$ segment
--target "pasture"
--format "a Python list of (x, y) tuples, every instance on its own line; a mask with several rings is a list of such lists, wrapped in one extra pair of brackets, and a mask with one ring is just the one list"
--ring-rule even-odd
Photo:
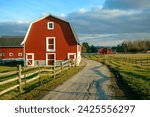
[[(125, 86), (129, 88), (128, 89), (132, 90), (132, 92), (136, 95), (136, 99), (150, 99), (150, 63), (149, 58), (150, 60), (150, 55), (148, 54), (123, 54), (105, 55), (92, 55), (88, 54), (90, 55), (84, 55), (86, 58), (102, 62), (111, 68), (112, 68), (118, 71), (120, 74), (122, 78), (121, 78)], [(138, 60), (138, 62), (136, 61), (135, 63), (135, 60)]]

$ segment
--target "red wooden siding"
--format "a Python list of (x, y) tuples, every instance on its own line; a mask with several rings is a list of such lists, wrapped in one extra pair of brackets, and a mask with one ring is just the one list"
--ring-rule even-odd
[[(56, 60), (63, 60), (67, 59), (67, 53), (77, 53), (77, 43), (74, 36), (73, 37), (73, 33), (70, 27), (69, 23), (65, 22), (53, 17), (47, 17), (43, 19), (38, 21), (38, 22), (33, 23), (29, 33), (27, 39), (25, 43), (25, 52), (28, 53), (34, 53), (34, 59), (37, 60), (46, 60), (46, 53), (55, 53), (53, 52), (46, 52), (46, 37), (55, 37), (55, 46), (56, 52), (55, 50), (56, 56)], [(52, 30), (48, 30), (47, 25), (48, 22), (54, 22), (54, 29)]]
[[(13, 59), (14, 58), (15, 59), (20, 58), (24, 58), (23, 49), (23, 47), (12, 47), (14, 48), (10, 47), (4, 47), (6, 48), (2, 47), (4, 48), (0, 48), (0, 53), (4, 53), (4, 56), (0, 56), (0, 59)], [(10, 56), (9, 53), (13, 53), (13, 56)], [(19, 53), (22, 53), (22, 56), (18, 56)]]

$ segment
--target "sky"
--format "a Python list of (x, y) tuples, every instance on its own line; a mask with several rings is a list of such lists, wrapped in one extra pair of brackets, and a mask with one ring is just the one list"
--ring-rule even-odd
[(60, 17), (69, 21), (73, 25), (81, 43), (83, 42), (87, 42), (91, 45), (100, 46), (114, 46), (123, 42), (124, 41), (133, 40), (146, 39), (150, 38), (150, 0), (0, 0), (0, 35), (25, 35), (29, 26), (31, 22), (46, 15), (51, 14)]

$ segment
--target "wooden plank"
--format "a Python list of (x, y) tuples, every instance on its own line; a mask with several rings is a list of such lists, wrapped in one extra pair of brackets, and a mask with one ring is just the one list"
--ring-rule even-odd
[(0, 73), (0, 77), (5, 76), (12, 75), (17, 73), (17, 71), (12, 71), (10, 72)]
[(61, 69), (60, 71), (55, 72), (55, 76), (56, 75), (61, 73)]
[(53, 70), (51, 69), (42, 69), (38, 71), (42, 72), (53, 72)]
[(37, 76), (33, 78), (25, 81), (23, 81), (22, 85), (24, 85), (33, 81), (38, 79), (40, 76)]
[(65, 60), (67, 61), (62, 61), (62, 64), (66, 64), (67, 63), (68, 65), (69, 61), (70, 60)]
[(65, 67), (69, 65), (70, 64), (67, 64), (63, 65), (63, 67)]
[(22, 68), (24, 72), (25, 71), (32, 70), (39, 67), (35, 66), (33, 67), (29, 66), (31, 67), (26, 67)]
[(25, 78), (33, 75), (39, 72), (38, 70), (36, 71), (35, 72), (22, 75), (21, 74), (21, 78)]
[(19, 84), (16, 85), (11, 87), (7, 89), (0, 92), (0, 96), (1, 95), (10, 91), (20, 86), (19, 85)]
[(15, 78), (4, 81), (0, 82), (0, 85), (3, 85), (14, 81), (18, 80), (18, 77), (15, 77)]
[(61, 67), (58, 67), (54, 69), (56, 70), (54, 71), (61, 70)]
[(42, 73), (39, 75), (44, 76), (50, 76), (50, 77), (54, 75), (52, 74)]
[(69, 67), (64, 67), (63, 70), (64, 71), (69, 69)]

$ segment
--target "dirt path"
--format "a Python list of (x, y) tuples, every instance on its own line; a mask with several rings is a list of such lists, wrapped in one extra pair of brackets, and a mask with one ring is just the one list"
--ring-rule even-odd
[(113, 78), (113, 76), (107, 67), (101, 63), (94, 61), (86, 59), (83, 60), (87, 62), (87, 63), (86, 67), (81, 71), (75, 75), (70, 79), (55, 89), (49, 92), (46, 96), (41, 99), (46, 100), (94, 100), (101, 99), (99, 100), (116, 99), (122, 99), (124, 98), (124, 94), (123, 93), (118, 87), (116, 84), (115, 78)]

